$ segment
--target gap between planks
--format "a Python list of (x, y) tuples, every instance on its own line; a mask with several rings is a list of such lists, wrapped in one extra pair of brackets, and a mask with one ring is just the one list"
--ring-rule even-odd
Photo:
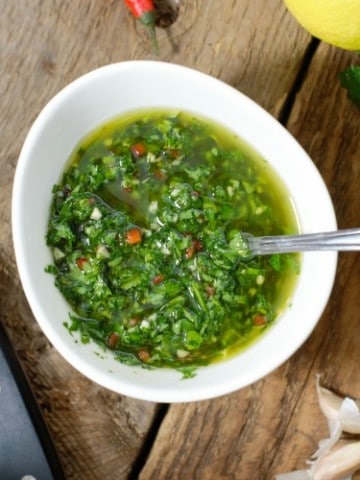
[(297, 93), (300, 91), (301, 87), (309, 69), (314, 56), (321, 41), (313, 37), (305, 50), (303, 59), (300, 65), (300, 67), (293, 84), (279, 113), (278, 119), (281, 124), (286, 127), (295, 102)]
[(155, 442), (156, 437), (160, 429), (162, 423), (169, 409), (170, 404), (159, 404), (153, 421), (147, 434), (144, 439), (141, 449), (133, 464), (130, 472), (126, 480), (137, 480), (146, 463), (150, 453), (151, 449)]

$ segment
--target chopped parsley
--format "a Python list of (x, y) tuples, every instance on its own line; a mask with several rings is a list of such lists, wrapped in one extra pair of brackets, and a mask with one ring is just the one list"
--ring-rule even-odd
[(55, 283), (73, 309), (67, 328), (72, 332), (78, 331), (82, 342), (94, 341), (114, 352), (115, 358), (126, 364), (150, 367), (171, 367), (180, 369), (185, 377), (192, 377), (195, 367), (223, 357), (245, 346), (269, 326), (284, 307), (291, 292), (299, 266), (297, 255), (245, 258), (241, 255), (246, 247), (241, 232), (263, 235), (292, 233), (296, 231), (296, 222), (287, 193), (266, 162), (259, 158), (230, 133), (217, 126), (186, 113), (176, 114), (153, 111), (118, 119), (98, 129), (83, 141), (72, 157), (60, 183), (53, 188), (53, 196), (46, 240), (53, 252), (54, 262), (46, 270), (55, 276)]

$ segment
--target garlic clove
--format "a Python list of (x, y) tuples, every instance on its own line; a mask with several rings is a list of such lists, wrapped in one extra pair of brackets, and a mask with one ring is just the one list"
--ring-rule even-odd
[(276, 475), (275, 478), (277, 480), (313, 480), (313, 478), (312, 474), (310, 470), (297, 470), (299, 471), (295, 471)]
[(359, 406), (357, 402), (350, 398), (346, 397), (343, 401), (340, 408), (339, 414), (339, 418), (343, 431), (350, 433), (356, 434), (360, 434), (360, 413)]
[[(318, 444), (320, 446), (319, 447), (316, 452), (312, 455), (312, 459), (316, 459), (323, 455), (334, 446), (339, 439), (342, 433), (342, 426), (340, 421), (337, 421), (335, 425), (335, 421), (330, 429), (330, 437), (325, 439), (320, 440)], [(308, 462), (313, 464), (313, 461)]]
[(360, 441), (351, 441), (339, 440), (336, 446), (331, 450), (317, 459), (308, 470), (300, 470), (282, 474), (276, 475), (276, 480), (351, 480), (352, 474), (360, 468)]
[(312, 457), (316, 459), (322, 455), (332, 447), (339, 439), (343, 429), (340, 414), (343, 398), (335, 394), (331, 391), (320, 385), (320, 374), (317, 378), (316, 386), (320, 408), (325, 416), (326, 417), (330, 433), (330, 437), (319, 442), (319, 447)]
[(320, 386), (320, 377), (318, 374), (316, 385), (318, 395), (319, 405), (323, 413), (327, 419), (329, 424), (335, 424), (338, 419), (341, 406), (343, 398), (335, 394), (329, 390), (324, 387)]
[(334, 448), (326, 454), (320, 457), (311, 467), (312, 479), (315, 480), (344, 480), (352, 476), (352, 474), (360, 468), (360, 441), (350, 441), (340, 440)]

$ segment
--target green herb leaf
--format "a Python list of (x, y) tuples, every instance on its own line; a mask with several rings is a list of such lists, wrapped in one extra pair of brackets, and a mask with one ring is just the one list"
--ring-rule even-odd
[(360, 108), (360, 66), (353, 65), (345, 69), (344, 71), (340, 72), (340, 82), (343, 87), (347, 89), (349, 96), (356, 105)]
[(187, 379), (194, 378), (196, 375), (196, 367), (181, 367), (177, 369), (182, 375), (182, 379)]

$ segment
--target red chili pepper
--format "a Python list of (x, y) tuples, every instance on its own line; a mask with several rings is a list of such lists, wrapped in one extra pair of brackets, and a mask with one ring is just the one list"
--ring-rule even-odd
[(127, 6), (131, 12), (134, 17), (139, 20), (147, 27), (148, 27), (151, 34), (152, 42), (155, 53), (158, 53), (158, 48), (155, 29), (155, 8), (152, 0), (124, 0)]

